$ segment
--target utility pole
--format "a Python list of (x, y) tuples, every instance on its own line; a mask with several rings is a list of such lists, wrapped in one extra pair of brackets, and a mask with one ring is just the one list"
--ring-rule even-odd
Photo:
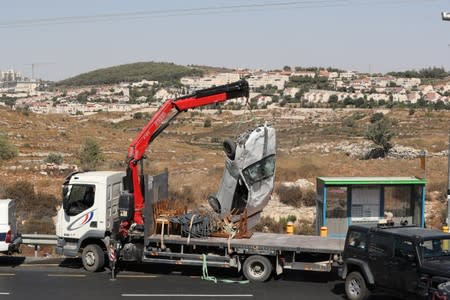
[[(449, 144), (448, 163), (448, 181), (447, 200), (447, 216), (446, 223), (448, 227), (448, 225), (450, 221), (450, 127), (449, 130)], [(441, 15), (443, 21), (450, 21), (450, 13), (448, 12), (442, 12)]]
[(450, 127), (449, 129), (449, 134), (448, 138), (449, 142), (448, 162), (448, 182), (447, 199), (447, 206), (448, 204), (447, 211), (447, 221), (446, 219), (447, 227), (450, 221)]

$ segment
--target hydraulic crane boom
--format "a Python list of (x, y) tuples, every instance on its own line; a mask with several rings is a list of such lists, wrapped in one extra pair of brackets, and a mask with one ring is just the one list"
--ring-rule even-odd
[[(223, 102), (227, 100), (242, 97), (248, 97), (249, 93), (249, 87), (247, 81), (241, 80), (233, 83), (220, 86), (196, 91), (192, 94), (174, 99), (167, 100), (158, 110), (130, 145), (128, 150), (127, 161), (127, 174), (125, 182), (125, 189), (127, 194), (133, 198), (131, 202), (134, 203), (134, 214), (132, 220), (122, 222), (121, 226), (123, 230), (128, 229), (132, 222), (138, 225), (143, 224), (142, 211), (144, 204), (144, 198), (142, 184), (143, 168), (142, 160), (145, 158), (145, 152), (149, 145), (170, 123), (178, 114), (192, 108)], [(137, 166), (140, 162), (140, 168)]]

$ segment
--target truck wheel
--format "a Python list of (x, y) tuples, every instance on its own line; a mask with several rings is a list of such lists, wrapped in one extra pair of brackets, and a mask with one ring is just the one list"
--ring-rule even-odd
[(83, 249), (82, 256), (83, 267), (88, 271), (91, 272), (96, 272), (102, 270), (104, 266), (105, 260), (105, 254), (101, 247), (95, 244), (90, 244)]
[(353, 300), (364, 300), (368, 298), (370, 294), (370, 292), (368, 288), (364, 278), (361, 274), (360, 272), (355, 271), (351, 273), (346, 277), (345, 285), (345, 289), (348, 299)]
[(272, 273), (273, 267), (269, 259), (263, 256), (258, 255), (254, 255), (249, 257), (244, 261), (243, 268), (243, 273), (245, 277), (249, 280), (253, 282), (263, 282), (269, 279)]

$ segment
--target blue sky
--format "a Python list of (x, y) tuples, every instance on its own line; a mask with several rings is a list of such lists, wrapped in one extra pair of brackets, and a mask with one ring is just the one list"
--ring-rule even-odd
[[(329, 66), (365, 72), (385, 72), (396, 70), (416, 69), (431, 66), (442, 66), (450, 70), (450, 22), (443, 22), (440, 17), (441, 11), (450, 11), (450, 1), (436, 0), (291, 0), (273, 1), (240, 0), (216, 1), (192, 0), (188, 1), (110, 0), (79, 0), (75, 1), (45, 0), (36, 1), (26, 0), (22, 1), (1, 1), (0, 12), (0, 70), (13, 68), (31, 76), (31, 63), (37, 63), (36, 70), (38, 77), (54, 80), (62, 79), (98, 68), (140, 61), (165, 61), (183, 64), (197, 64), (238, 68), (257, 68), (270, 69), (281, 68), (285, 65), (296, 66)], [(224, 9), (175, 15), (173, 9), (192, 9), (246, 4), (250, 6), (244, 9)], [(92, 17), (104, 14), (119, 14), (147, 12), (143, 18), (132, 17), (128, 18), (110, 17), (104, 23)], [(90, 15), (89, 21), (80, 21), (70, 24), (61, 24), (49, 19)], [(45, 19), (46, 25), (15, 26), (15, 20)], [(152, 11), (171, 10), (168, 16), (158, 17)], [(277, 3), (281, 5), (259, 7), (254, 5)]]

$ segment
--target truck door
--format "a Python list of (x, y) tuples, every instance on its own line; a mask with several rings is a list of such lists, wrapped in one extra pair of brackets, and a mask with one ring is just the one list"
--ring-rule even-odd
[(394, 242), (392, 236), (380, 233), (376, 233), (372, 232), (370, 235), (370, 239), (368, 253), (368, 261), (369, 267), (374, 277), (375, 284), (381, 287), (389, 288), (393, 288), (392, 279), (390, 273), (390, 263), (392, 259), (393, 253), (393, 244)]
[(95, 185), (85, 184), (72, 184), (74, 185), (69, 185), (65, 191), (63, 206), (64, 206), (64, 222), (66, 226), (63, 227), (64, 236), (71, 237), (78, 237), (89, 229), (89, 225), (94, 219), (95, 210), (94, 206), (95, 198)]
[(414, 245), (412, 241), (401, 237), (395, 237), (394, 240), (394, 254), (390, 264), (390, 271), (392, 279), (396, 290), (405, 292), (409, 292), (413, 293), (417, 291), (417, 287), (419, 279), (417, 269), (417, 258), (414, 249)]

